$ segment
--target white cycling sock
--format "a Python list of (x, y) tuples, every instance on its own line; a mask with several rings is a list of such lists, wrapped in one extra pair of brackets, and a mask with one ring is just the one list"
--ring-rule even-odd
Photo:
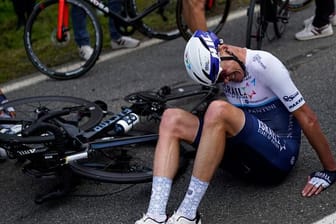
[(151, 196), (149, 206), (147, 211), (147, 215), (157, 221), (161, 222), (166, 220), (166, 208), (168, 201), (171, 189), (172, 183), (172, 179), (165, 177), (154, 176), (153, 179)]
[(196, 216), (197, 211), (199, 204), (201, 201), (206, 191), (209, 184), (208, 182), (204, 182), (193, 176), (192, 175), (191, 180), (188, 189), (184, 198), (182, 202), (177, 211), (177, 213), (189, 219), (194, 219)]

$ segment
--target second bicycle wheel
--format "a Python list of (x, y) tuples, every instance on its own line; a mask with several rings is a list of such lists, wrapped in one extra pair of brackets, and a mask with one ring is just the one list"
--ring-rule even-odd
[[(206, 5), (205, 7), (205, 14), (208, 30), (218, 34), (219, 32), (222, 28), (223, 27), (228, 15), (230, 8), (231, 4), (231, 0), (215, 0), (211, 1), (206, 1), (206, 4), (210, 4), (211, 2), (211, 5)], [(181, 34), (185, 40), (189, 40), (193, 32), (190, 30), (183, 17), (183, 1), (185, 0), (177, 0), (176, 16), (177, 26)]]
[(257, 3), (257, 0), (250, 0), (250, 2), (249, 6), (247, 10), (247, 15), (248, 17), (246, 31), (246, 44), (245, 46), (250, 49), (261, 49), (262, 43), (262, 41), (264, 37), (267, 26), (267, 21), (265, 21), (264, 17), (261, 16), (261, 10), (260, 3)]
[(276, 17), (276, 21), (273, 23), (274, 29), (275, 34), (277, 38), (280, 38), (285, 31), (289, 18), (289, 14), (288, 10), (289, 0), (284, 0), (286, 1), (280, 0), (276, 0), (276, 12), (277, 16)]
[[(110, 140), (95, 142), (90, 145), (94, 148), (94, 152), (89, 158), (70, 162), (70, 166), (74, 172), (84, 177), (102, 182), (127, 184), (134, 183), (140, 183), (151, 182), (153, 175), (153, 164), (155, 148), (158, 136), (155, 134), (150, 134), (140, 131), (134, 133), (133, 137), (126, 137), (114, 138), (113, 143), (115, 145), (120, 145), (104, 149), (95, 149), (102, 147), (99, 145), (106, 145), (111, 144)], [(179, 167), (178, 174), (181, 174), (187, 166), (186, 149), (181, 144)]]
[[(148, 14), (142, 19), (140, 24), (138, 24), (137, 30), (144, 34), (145, 36), (167, 40), (171, 40), (176, 38), (180, 36), (180, 33), (177, 27), (176, 22), (176, 8), (177, 0), (169, 0), (171, 1), (166, 1), (167, 3), (163, 5), (156, 10)], [(145, 0), (147, 1), (139, 0), (131, 0), (130, 3), (129, 14), (133, 17), (139, 16), (152, 6), (158, 2), (157, 0)]]
[[(73, 112), (66, 115), (62, 116), (62, 119), (70, 121), (77, 122), (80, 129), (82, 130), (86, 130), (90, 129), (100, 122), (103, 117), (103, 113), (100, 107), (93, 103), (84, 99), (74, 97), (66, 96), (37, 96), (31, 97), (23, 98), (12, 100), (0, 106), (0, 110), (5, 110), (8, 108), (13, 107), (15, 111), (15, 120), (20, 120), (30, 122), (32, 122), (36, 120), (45, 113), (47, 113), (50, 111), (59, 111), (65, 108), (76, 108)], [(0, 122), (1, 125), (6, 124), (5, 120)]]
[[(71, 0), (66, 0), (63, 16), (58, 15), (59, 0), (46, 0), (39, 3), (35, 6), (33, 11), (28, 19), (24, 32), (24, 44), (27, 55), (32, 64), (42, 73), (47, 75), (52, 78), (57, 79), (69, 79), (78, 77), (84, 74), (92, 68), (99, 56), (102, 46), (102, 31), (95, 14), (87, 4), (81, 1)], [(72, 11), (75, 6), (80, 17), (79, 21), (85, 21), (84, 26), (81, 30), (87, 31), (83, 36), (91, 41), (89, 44), (92, 49), (91, 56), (85, 60), (80, 56), (78, 47), (75, 40), (74, 29), (74, 24)], [(62, 28), (62, 39), (57, 38), (57, 26), (61, 17), (64, 21)], [(80, 25), (76, 23), (75, 25)]]

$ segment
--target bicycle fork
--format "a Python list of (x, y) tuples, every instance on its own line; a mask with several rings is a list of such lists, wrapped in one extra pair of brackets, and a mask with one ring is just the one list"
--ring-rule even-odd
[(58, 13), (57, 30), (56, 37), (59, 42), (61, 42), (66, 41), (68, 37), (67, 33), (69, 30), (69, 7), (65, 0), (59, 0), (58, 9)]

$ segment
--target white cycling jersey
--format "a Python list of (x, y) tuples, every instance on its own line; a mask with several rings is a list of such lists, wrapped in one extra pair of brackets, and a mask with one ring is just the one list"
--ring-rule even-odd
[[(291, 113), (302, 106), (305, 102), (301, 94), (291, 79), (288, 71), (282, 63), (278, 59), (268, 52), (247, 49), (245, 66), (246, 68), (246, 76), (242, 82), (230, 82), (226, 84), (223, 83), (223, 93), (229, 102), (245, 111), (245, 124), (243, 128), (236, 136), (227, 139), (225, 160), (224, 164), (241, 164), (232, 166), (231, 168), (239, 173), (242, 169), (244, 173), (254, 173), (264, 179), (273, 177), (278, 178), (293, 168), (298, 156), (301, 139), (301, 128), (295, 117)], [(199, 137), (193, 142), (196, 147), (199, 141)], [(200, 136), (201, 130), (196, 136)]]
[(304, 104), (305, 102), (301, 94), (294, 84), (290, 77), (289, 73), (281, 61), (271, 54), (267, 52), (247, 49), (245, 67), (246, 65), (246, 76), (243, 81), (239, 83), (235, 82), (230, 82), (224, 85), (223, 91), (229, 102), (238, 107), (244, 108), (249, 107), (257, 108), (258, 107), (265, 109), (264, 107), (279, 99), (282, 102), (289, 112), (293, 112)]

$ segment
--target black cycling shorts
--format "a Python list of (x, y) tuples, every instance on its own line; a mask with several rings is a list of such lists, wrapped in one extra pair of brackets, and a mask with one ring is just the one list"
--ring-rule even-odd
[[(222, 167), (234, 174), (238, 175), (247, 179), (263, 183), (275, 184), (281, 182), (287, 175), (294, 166), (298, 156), (300, 145), (300, 138), (293, 138), (281, 137), (277, 134), (263, 122), (258, 119), (253, 115), (245, 111), (245, 124), (243, 128), (235, 137), (227, 138), (224, 156), (222, 163)], [(198, 132), (193, 144), (196, 149), (199, 143), (203, 125), (203, 119), (200, 119), (200, 124)]]

